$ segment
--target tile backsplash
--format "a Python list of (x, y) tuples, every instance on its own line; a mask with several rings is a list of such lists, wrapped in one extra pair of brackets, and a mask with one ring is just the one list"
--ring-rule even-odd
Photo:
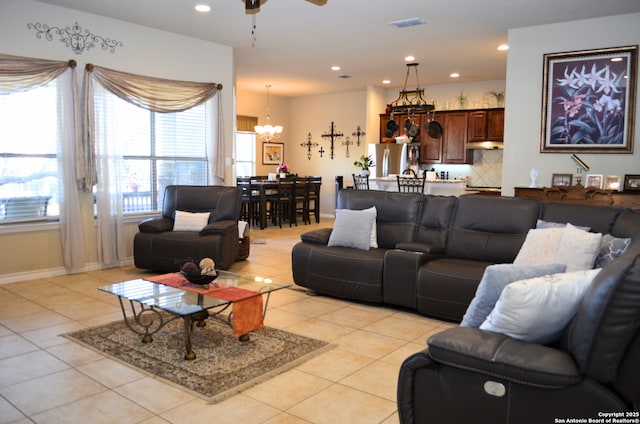
[(474, 161), (471, 170), (471, 176), (469, 184), (475, 186), (500, 187), (502, 182), (502, 172), (503, 150), (499, 150), (474, 150)]

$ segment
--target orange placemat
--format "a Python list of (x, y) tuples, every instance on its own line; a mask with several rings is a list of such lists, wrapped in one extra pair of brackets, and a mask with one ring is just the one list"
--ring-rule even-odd
[(191, 283), (179, 273), (170, 273), (146, 278), (145, 279), (149, 281), (185, 290), (199, 293), (232, 302), (233, 314), (232, 324), (234, 337), (238, 337), (263, 327), (263, 301), (260, 293), (246, 289), (218, 284), (216, 288), (212, 283), (208, 289), (202, 287)]

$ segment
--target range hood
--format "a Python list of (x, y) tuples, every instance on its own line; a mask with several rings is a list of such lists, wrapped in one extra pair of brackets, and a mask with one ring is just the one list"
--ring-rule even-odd
[(480, 142), (467, 142), (466, 148), (470, 150), (496, 150), (503, 149), (503, 142), (493, 141), (484, 141)]

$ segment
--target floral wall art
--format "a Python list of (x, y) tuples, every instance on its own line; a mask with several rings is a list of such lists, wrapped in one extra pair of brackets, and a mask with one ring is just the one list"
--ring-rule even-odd
[(633, 118), (635, 114), (637, 46), (593, 50), (548, 54), (544, 54), (543, 108), (543, 116), (541, 144), (540, 152), (576, 152), (633, 153)]

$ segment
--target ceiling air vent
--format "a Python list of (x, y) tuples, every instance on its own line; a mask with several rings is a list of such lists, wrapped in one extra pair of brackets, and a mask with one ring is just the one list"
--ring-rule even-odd
[(413, 26), (421, 25), (426, 23), (423, 19), (419, 18), (411, 18), (407, 19), (390, 22), (388, 23), (398, 28), (403, 28)]
[(346, 74), (340, 74), (336, 76), (339, 78), (346, 79), (351, 78), (351, 76)]

